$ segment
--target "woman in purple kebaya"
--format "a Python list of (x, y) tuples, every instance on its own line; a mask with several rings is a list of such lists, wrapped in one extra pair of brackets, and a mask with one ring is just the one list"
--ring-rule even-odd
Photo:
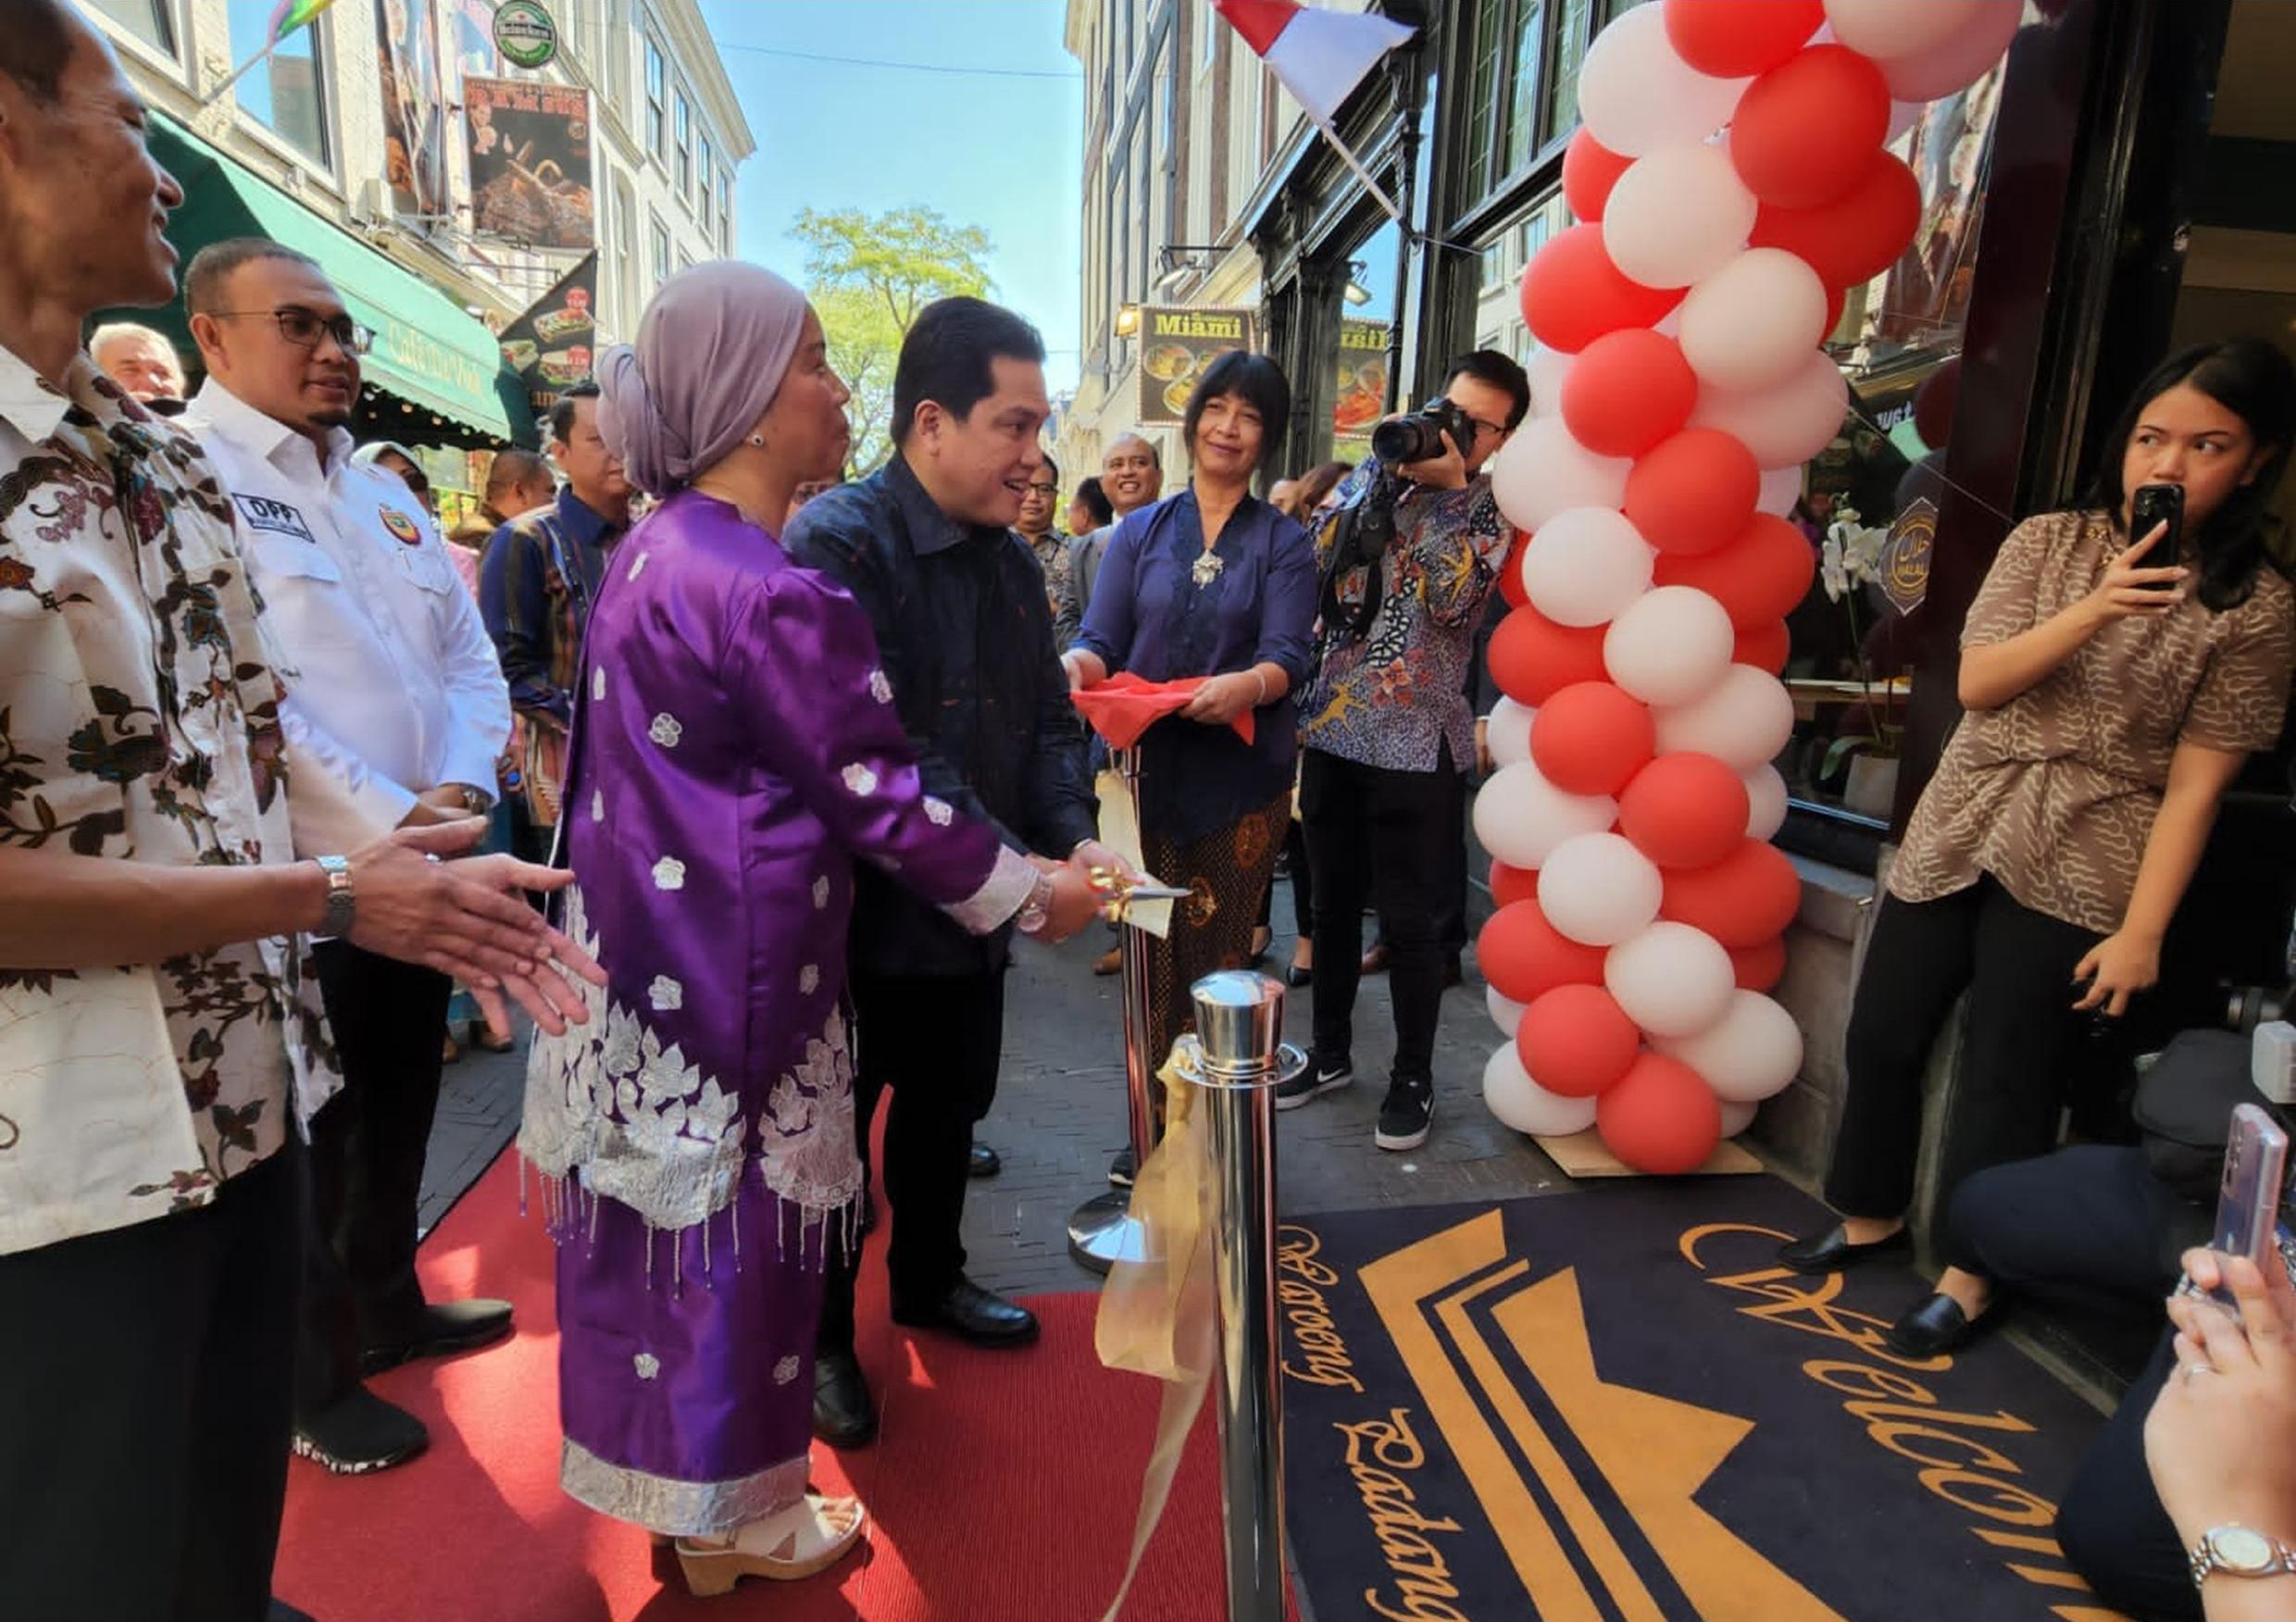
[(759, 268), (721, 261), (675, 276), (649, 306), (636, 343), (603, 356), (601, 428), (634, 482), (661, 504), (616, 549), (588, 630), (566, 790), (567, 927), (607, 968), (588, 1025), (534, 1047), (520, 1149), (548, 1179), (556, 1232), (564, 1487), (584, 1504), (670, 1539), (695, 1593), (723, 1593), (742, 1575), (797, 1578), (830, 1566), (861, 1538), (860, 1503), (807, 1491), (813, 1350), (830, 1225), (853, 1222), (861, 1182), (842, 997), (854, 861), (873, 862), (977, 932), (1005, 923), (1056, 940), (1093, 917), (1097, 899), (1079, 870), (1029, 858), (921, 789), (864, 613), (836, 584), (789, 561), (773, 536), (800, 482), (836, 475), (848, 446), (844, 389), (827, 361), (821, 325), (796, 289)]

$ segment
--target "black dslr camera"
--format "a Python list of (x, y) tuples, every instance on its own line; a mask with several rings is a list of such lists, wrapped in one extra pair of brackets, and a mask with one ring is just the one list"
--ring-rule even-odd
[[(1473, 442), (1474, 427), (1463, 408), (1445, 398), (1438, 398), (1417, 411), (1379, 423), (1372, 431), (1370, 481), (1358, 501), (1336, 519), (1340, 527), (1322, 575), (1318, 601), (1324, 625), (1343, 628), (1352, 638), (1363, 638), (1379, 614), (1383, 588), (1383, 570), (1379, 567), (1395, 535), (1395, 507), (1402, 490), (1397, 468), (1446, 455), (1445, 434), (1462, 453)], [(1341, 602), (1339, 585), (1358, 568), (1366, 571), (1360, 597), (1353, 605)]]
[(1373, 456), (1390, 468), (1438, 458), (1448, 454), (1442, 435), (1448, 433), (1452, 444), (1463, 452), (1474, 442), (1474, 427), (1464, 409), (1446, 398), (1438, 398), (1416, 412), (1379, 423), (1371, 432), (1370, 446)]

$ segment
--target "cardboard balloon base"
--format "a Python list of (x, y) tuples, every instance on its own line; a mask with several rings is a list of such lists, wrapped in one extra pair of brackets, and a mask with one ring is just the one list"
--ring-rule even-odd
[[(1627, 1165), (1607, 1149), (1595, 1128), (1570, 1136), (1534, 1136), (1533, 1141), (1568, 1176), (1575, 1179), (1649, 1176)], [(1743, 1175), (1765, 1171), (1762, 1162), (1733, 1140), (1724, 1140), (1693, 1175)]]

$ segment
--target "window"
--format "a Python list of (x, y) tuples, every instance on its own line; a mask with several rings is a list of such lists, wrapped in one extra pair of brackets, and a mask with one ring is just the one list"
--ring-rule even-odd
[(671, 275), (671, 241), (668, 229), (656, 218), (651, 222), (651, 268), (655, 289)]
[(1507, 109), (1507, 130), (1502, 174), (1512, 174), (1528, 163), (1534, 150), (1534, 111), (1547, 16), (1546, 0), (1516, 0), (1516, 27), (1513, 52), (1513, 74)]
[(680, 272), (693, 268), (694, 261), (691, 254), (681, 248), (677, 255), (677, 267)]
[(1496, 115), (1499, 39), (1504, 9), (1503, 0), (1488, 0), (1478, 7), (1472, 52), (1466, 150), (1465, 193), (1469, 198), (1479, 198), (1491, 190), (1494, 180), (1491, 162)]
[(1576, 120), (1577, 83), (1592, 34), (1593, 0), (1563, 0), (1559, 6), (1553, 53), (1554, 65), (1540, 121), (1540, 141), (1541, 144), (1566, 134)]
[(177, 51), (172, 16), (172, 0), (87, 0), (91, 8), (161, 53), (173, 56)]
[(618, 181), (615, 184), (613, 214), (618, 299), (622, 333), (635, 333), (643, 301), (635, 246), (635, 208), (631, 191), (628, 183)]
[(698, 189), (697, 213), (705, 231), (709, 225), (713, 207), (712, 196), (716, 169), (715, 156), (712, 144), (706, 135), (698, 137), (698, 158), (696, 168)]
[[(329, 164), (320, 31), (327, 25), (324, 18), (292, 32), (267, 58), (240, 80), (234, 90), (241, 111), (321, 167)], [(247, 61), (261, 53), (269, 40), (269, 20), (276, 8), (270, 0), (228, 0), (231, 54), (235, 63)]]
[(657, 157), (667, 157), (665, 142), (666, 64), (658, 48), (649, 37), (645, 44), (645, 76), (647, 108), (647, 145)]
[(734, 190), (734, 175), (730, 169), (722, 172), (718, 196), (718, 233), (720, 251), (724, 256), (730, 257), (734, 256), (734, 242), (731, 222), (731, 210)]
[(690, 198), (692, 193), (693, 148), (692, 143), (692, 120), (689, 104), (683, 91), (679, 91), (675, 97), (676, 177), (678, 189), (681, 196)]

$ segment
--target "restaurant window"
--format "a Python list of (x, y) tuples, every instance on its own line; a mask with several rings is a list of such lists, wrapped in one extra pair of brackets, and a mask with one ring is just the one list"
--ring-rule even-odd
[(666, 63), (658, 47), (650, 38), (645, 41), (645, 80), (647, 108), (647, 145), (656, 157), (666, 157)]
[[(327, 21), (323, 19), (291, 32), (266, 58), (239, 80), (234, 91), (240, 110), (322, 168), (330, 162), (326, 128), (324, 63), (319, 35)], [(277, 7), (268, 0), (230, 0), (228, 10), (230, 39), (233, 61), (245, 62), (259, 56), (269, 43), (270, 19)]]
[(668, 231), (663, 223), (657, 219), (651, 221), (651, 268), (655, 290), (669, 278), (671, 271), (671, 240)]
[(1399, 306), (1397, 281), (1400, 230), (1390, 220), (1354, 248), (1338, 277), (1337, 307), (1328, 364), (1329, 402), (1311, 447), (1311, 465), (1333, 458), (1358, 465), (1367, 456), (1371, 429), (1386, 412), (1396, 407), (1391, 365)]
[(1554, 6), (1555, 26), (1551, 53), (1553, 65), (1540, 120), (1539, 143), (1541, 146), (1566, 134), (1575, 126), (1578, 80), (1592, 36), (1594, 0), (1561, 0)]
[(680, 90), (675, 96), (676, 177), (678, 191), (682, 198), (691, 199), (693, 168), (693, 135), (690, 105)]
[(172, 10), (174, 0), (86, 0), (91, 8), (163, 54), (173, 57), (177, 53)]

